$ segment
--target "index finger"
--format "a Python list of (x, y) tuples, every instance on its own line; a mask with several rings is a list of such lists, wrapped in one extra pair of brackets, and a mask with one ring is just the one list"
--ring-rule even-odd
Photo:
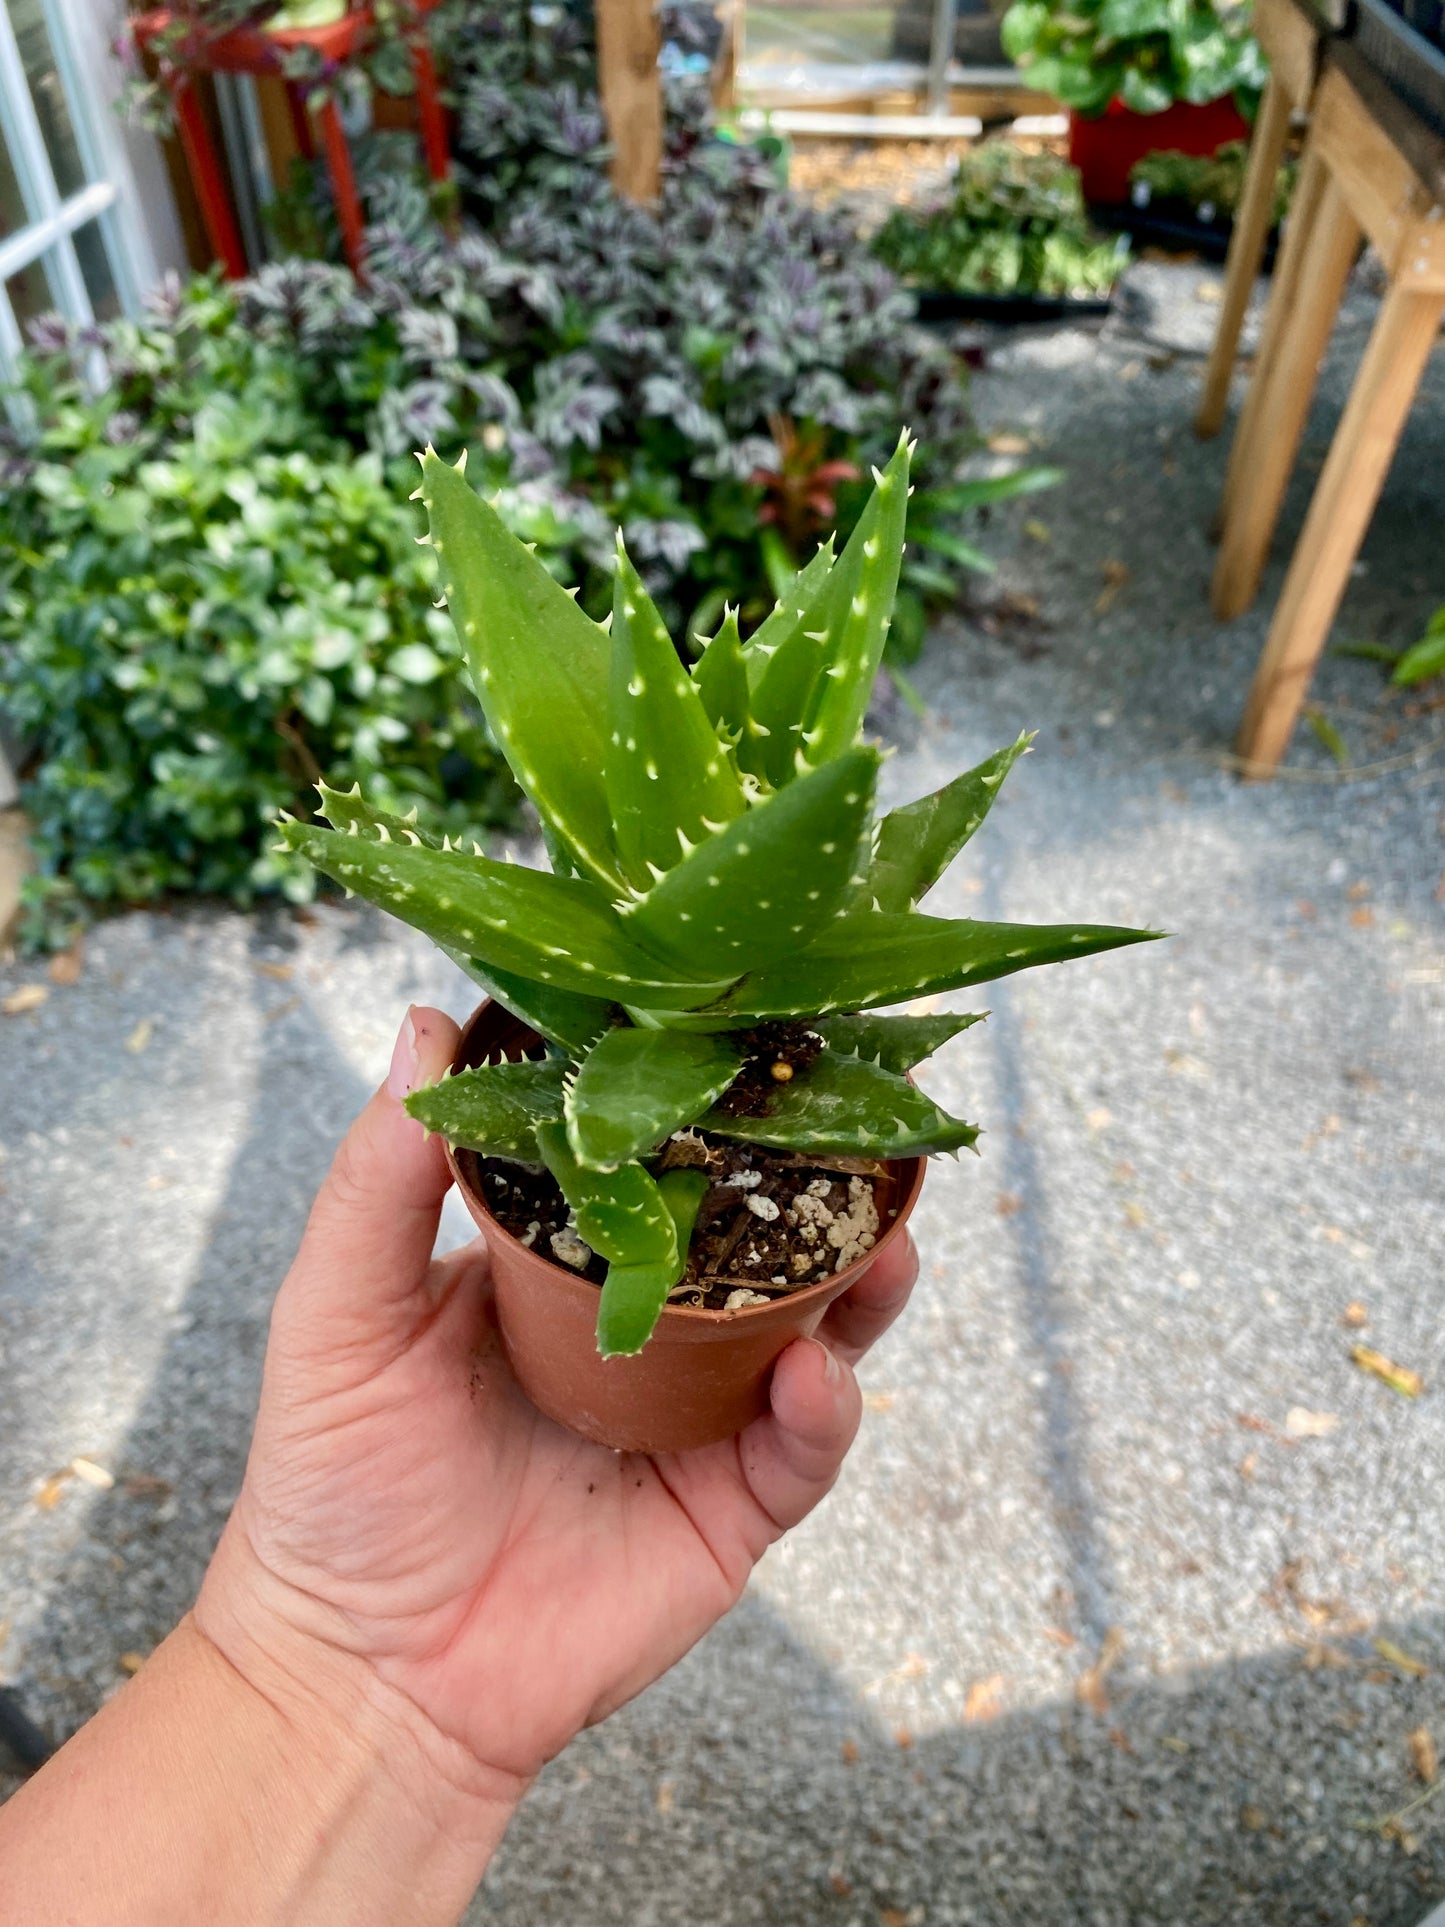
[(849, 1365), (855, 1364), (889, 1327), (907, 1303), (918, 1274), (918, 1256), (910, 1233), (906, 1232), (889, 1243), (861, 1278), (830, 1307), (815, 1335)]

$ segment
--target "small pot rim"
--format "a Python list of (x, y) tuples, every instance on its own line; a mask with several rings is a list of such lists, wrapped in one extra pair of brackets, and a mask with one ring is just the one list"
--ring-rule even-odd
[[(865, 1254), (840, 1270), (794, 1292), (785, 1293), (762, 1304), (742, 1306), (729, 1310), (665, 1303), (658, 1322), (671, 1324), (675, 1330), (687, 1325), (716, 1329), (749, 1319), (776, 1318), (785, 1307), (791, 1317), (795, 1307), (806, 1307), (819, 1299), (830, 1300), (839, 1295), (839, 1281), (869, 1268), (885, 1247), (904, 1230), (918, 1200), (927, 1171), (927, 1157), (881, 1160), (901, 1173), (911, 1164), (913, 1173), (901, 1183), (891, 1222)], [(492, 1214), (484, 1196), (470, 1180), (450, 1142), (444, 1140), (447, 1165), (458, 1191), (464, 1195), (475, 1219), (477, 1208), (486, 1219), (486, 1237), (496, 1235), (570, 1283), (586, 1282), (600, 1296), (600, 1287), (558, 1263), (555, 1259), (521, 1243)], [(486, 996), (463, 1025), (451, 1066), (455, 1072), (470, 1067), (470, 1046), (476, 1030), (494, 1008), (525, 1029), (531, 1029), (497, 1000)]]

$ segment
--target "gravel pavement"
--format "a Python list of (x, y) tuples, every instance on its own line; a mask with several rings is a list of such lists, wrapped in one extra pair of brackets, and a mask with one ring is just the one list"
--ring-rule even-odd
[[(955, 1927), (1194, 1927), (1413, 1927), (1445, 1892), (1445, 1795), (1383, 1838), (1375, 1822), (1419, 1796), (1407, 1736), (1425, 1725), (1445, 1752), (1445, 1208), (1440, 1171), (1445, 1095), (1445, 755), (1427, 748), (1443, 713), (1408, 715), (1370, 662), (1327, 660), (1315, 690), (1359, 762), (1408, 763), (1347, 781), (1307, 732), (1280, 783), (1245, 788), (1221, 765), (1283, 565), (1273, 564), (1260, 611), (1223, 630), (1207, 619), (1208, 528), (1226, 451), (1187, 432), (1216, 276), (1144, 266), (1122, 323), (1012, 337), (975, 386), (980, 416), (1070, 470), (1068, 487), (1001, 512), (988, 538), (1003, 567), (973, 616), (941, 630), (916, 676), (929, 715), (892, 714), (891, 792), (916, 794), (1031, 725), (1042, 734), (936, 905), (948, 914), (1147, 922), (1177, 933), (1169, 943), (1019, 977), (968, 1000), (993, 1016), (940, 1054), (928, 1088), (987, 1127), (980, 1157), (938, 1163), (915, 1221), (924, 1270), (914, 1307), (868, 1365), (865, 1432), (833, 1500), (763, 1566), (743, 1606), (660, 1686), (554, 1764), (530, 1798), (469, 1917), (474, 1927)], [(0, 1028), (0, 1673), (56, 1738), (89, 1714), (187, 1605), (240, 1478), (270, 1297), (337, 1135), (379, 1077), (407, 1000), (467, 1008), (468, 986), (423, 943), (354, 904), (248, 918), (207, 910), (119, 917), (92, 934), (81, 981)], [(1440, 595), (1439, 478), (1445, 471), (1445, 358), (1437, 356), (1348, 599), (1341, 635), (1405, 643)], [(1374, 307), (1350, 297), (1283, 535), (1292, 536)], [(1424, 1375), (1424, 1396), (1407, 1400), (1349, 1361), (1360, 1338)], [(52, 1476), (80, 1454), (117, 1475), (112, 1490)]]

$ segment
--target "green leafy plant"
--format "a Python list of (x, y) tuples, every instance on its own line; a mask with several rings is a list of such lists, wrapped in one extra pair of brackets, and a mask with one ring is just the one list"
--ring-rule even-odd
[(1244, 111), (1252, 114), (1267, 73), (1262, 52), (1251, 31), (1249, 0), (1014, 0), (1001, 25), (1006, 54), (1026, 71), (1029, 82), (1084, 116), (1101, 115), (1115, 98), (1136, 113), (1157, 114), (1177, 101), (1202, 104), (1233, 93)]
[(1088, 222), (1077, 170), (1050, 154), (1030, 154), (1005, 142), (988, 142), (961, 159), (948, 201), (925, 209), (896, 208), (874, 238), (874, 251), (887, 266), (913, 285), (962, 293), (1069, 296), (1105, 294), (1111, 289), (1127, 259), (1127, 244), (1097, 235)]
[(269, 826), (279, 807), (301, 808), (322, 769), (366, 783), (393, 808), (425, 803), (456, 833), (506, 819), (517, 795), (460, 676), (453, 625), (435, 608), (435, 559), (415, 543), (412, 519), (374, 454), (355, 455), (316, 419), (297, 362), (236, 328), (231, 299), (205, 282), (195, 283), (168, 324), (121, 323), (106, 336), (113, 381), (97, 393), (86, 381), (87, 351), (60, 333), (29, 367), (26, 397), (37, 425), (5, 463), (0, 571), (0, 705), (27, 743), (31, 762), (23, 787), (36, 868), (25, 884), (30, 941), (63, 940), (86, 903), (194, 890), (248, 900), (261, 889), (308, 897), (315, 881), (307, 866), (270, 851)]
[[(1026, 739), (880, 821), (874, 810), (880, 752), (861, 741), (862, 718), (884, 645), (903, 546), (910, 450), (905, 439), (884, 469), (841, 555), (825, 543), (745, 645), (730, 612), (689, 674), (620, 539), (610, 622), (593, 622), (453, 467), (426, 452), (420, 490), (447, 600), (484, 710), (548, 836), (552, 873), (492, 861), (348, 793), (321, 792), (330, 826), (284, 821), (281, 847), (428, 934), (548, 1044), (547, 1059), (469, 1069), (410, 1096), (407, 1107), (427, 1128), (489, 1157), (546, 1164), (572, 1209), (578, 1236), (609, 1262), (599, 1307), (598, 1346), (605, 1356), (639, 1351), (682, 1273), (705, 1180), (696, 1169), (658, 1170), (658, 1151), (687, 1127), (794, 1152), (904, 1157), (972, 1145), (977, 1127), (945, 1114), (905, 1073), (970, 1019), (874, 1015), (876, 1007), (1139, 941), (1150, 933), (1109, 927), (1027, 926), (932, 918), (917, 905), (983, 819)], [(726, 1101), (744, 1083), (753, 1101)]]
[(1412, 686), (1436, 676), (1445, 675), (1445, 604), (1432, 616), (1422, 637), (1403, 654), (1395, 664), (1391, 680), (1396, 686)]
[[(1165, 150), (1148, 155), (1130, 170), (1130, 180), (1136, 202), (1146, 206), (1172, 202), (1187, 207), (1192, 213), (1207, 221), (1236, 214), (1242, 193), (1248, 152), (1245, 142), (1235, 141), (1222, 144), (1212, 156), (1206, 157)], [(1274, 224), (1284, 220), (1297, 173), (1297, 162), (1287, 158), (1277, 173), (1273, 217)]]

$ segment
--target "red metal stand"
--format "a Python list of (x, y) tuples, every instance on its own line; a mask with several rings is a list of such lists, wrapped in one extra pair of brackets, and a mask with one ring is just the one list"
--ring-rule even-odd
[[(248, 270), (219, 160), (191, 84), (195, 74), (208, 72), (282, 77), (298, 146), (308, 160), (317, 153), (311, 107), (304, 86), (285, 79), (286, 56), (306, 48), (332, 69), (362, 53), (376, 29), (371, 6), (359, 5), (331, 26), (270, 32), (251, 27), (218, 34), (186, 19), (184, 11), (160, 10), (136, 17), (133, 25), (136, 43), (143, 51), (155, 46), (162, 79), (172, 100), (183, 152), (192, 177), (208, 239), (228, 278), (242, 278)], [(440, 0), (412, 0), (406, 39), (417, 91), (418, 115), (427, 169), (434, 183), (448, 184), (450, 173), (446, 122), (423, 18)], [(333, 100), (327, 95), (314, 111), (334, 193), (347, 261), (358, 280), (365, 280), (363, 220), (346, 133)]]

